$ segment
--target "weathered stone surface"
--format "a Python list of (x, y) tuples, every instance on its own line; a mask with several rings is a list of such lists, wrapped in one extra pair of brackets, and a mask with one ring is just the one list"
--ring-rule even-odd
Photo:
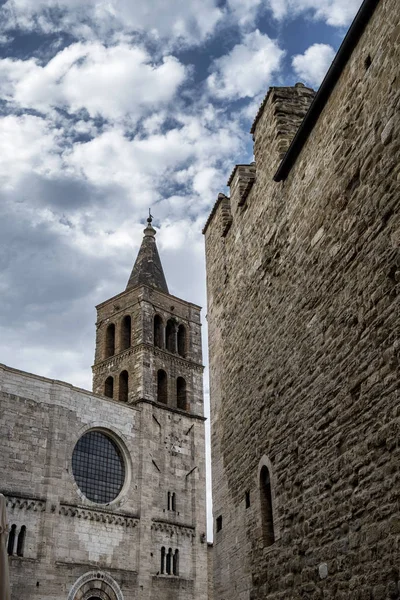
[[(345, 599), (398, 598), (399, 573), (400, 416), (399, 405), (399, 377), (400, 163), (399, 159), (400, 59), (399, 14), (396, 0), (381, 0), (298, 158), (284, 183), (271, 180), (282, 156), (281, 133), (272, 91), (267, 97), (254, 127), (256, 178), (242, 207), (231, 201), (231, 224), (223, 236), (222, 211), (230, 210), (227, 201), (217, 203), (205, 229), (206, 243), (212, 428), (213, 492), (214, 518), (222, 516), (222, 528), (214, 533), (215, 597), (219, 600)], [(259, 468), (263, 455), (270, 460), (274, 506), (275, 543), (266, 548), (262, 537)], [(319, 565), (327, 564), (327, 578), (320, 579)], [(292, 97), (285, 87), (281, 102)], [(287, 115), (294, 106), (288, 101)], [(294, 133), (290, 129), (285, 144)], [(246, 508), (246, 493), (251, 505)]]

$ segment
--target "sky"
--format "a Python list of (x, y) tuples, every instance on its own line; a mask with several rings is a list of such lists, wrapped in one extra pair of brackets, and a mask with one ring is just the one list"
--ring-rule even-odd
[[(206, 314), (204, 242), (201, 232), (211, 208), (236, 163), (253, 161), (250, 125), (269, 86), (292, 85), (300, 81), (317, 90), (362, 0), (0, 0), (0, 344), (0, 363), (91, 389), (91, 367), (94, 355), (95, 305), (124, 290), (137, 253), (149, 207), (154, 217), (158, 246), (171, 294), (203, 306)], [(206, 414), (208, 409), (208, 381), (206, 372), (205, 387)]]

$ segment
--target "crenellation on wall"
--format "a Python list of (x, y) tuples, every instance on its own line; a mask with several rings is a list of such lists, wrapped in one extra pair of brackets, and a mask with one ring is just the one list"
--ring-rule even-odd
[(257, 171), (262, 179), (262, 186), (268, 180), (270, 181), (279, 164), (289, 147), (301, 122), (310, 106), (315, 94), (314, 90), (299, 83), (292, 87), (272, 87), (268, 92), (258, 112), (251, 129), (254, 142), (254, 153)]
[(256, 176), (256, 165), (254, 162), (250, 164), (242, 164), (236, 165), (231, 175), (228, 180), (227, 184), (230, 188), (230, 206), (234, 217), (238, 210), (238, 208), (243, 206), (251, 189), (254, 184)]

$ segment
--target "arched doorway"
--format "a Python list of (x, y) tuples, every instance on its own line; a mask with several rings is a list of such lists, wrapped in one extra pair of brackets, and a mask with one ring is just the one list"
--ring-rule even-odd
[(68, 596), (68, 600), (124, 600), (121, 590), (116, 582), (108, 573), (101, 571), (93, 571), (87, 573), (79, 578), (71, 588)]

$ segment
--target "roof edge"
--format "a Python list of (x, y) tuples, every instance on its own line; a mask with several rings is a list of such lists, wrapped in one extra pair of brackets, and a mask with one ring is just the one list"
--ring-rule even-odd
[(202, 230), (202, 234), (205, 235), (209, 225), (213, 219), (213, 218), (216, 213), (218, 208), (221, 203), (225, 198), (229, 199), (231, 199), (221, 192), (218, 195), (217, 199), (214, 204), (204, 226)]
[(273, 178), (274, 181), (279, 182), (286, 179), (307, 140), (338, 81), (345, 67), (374, 12), (380, 0), (364, 0), (351, 25), (314, 99)]

